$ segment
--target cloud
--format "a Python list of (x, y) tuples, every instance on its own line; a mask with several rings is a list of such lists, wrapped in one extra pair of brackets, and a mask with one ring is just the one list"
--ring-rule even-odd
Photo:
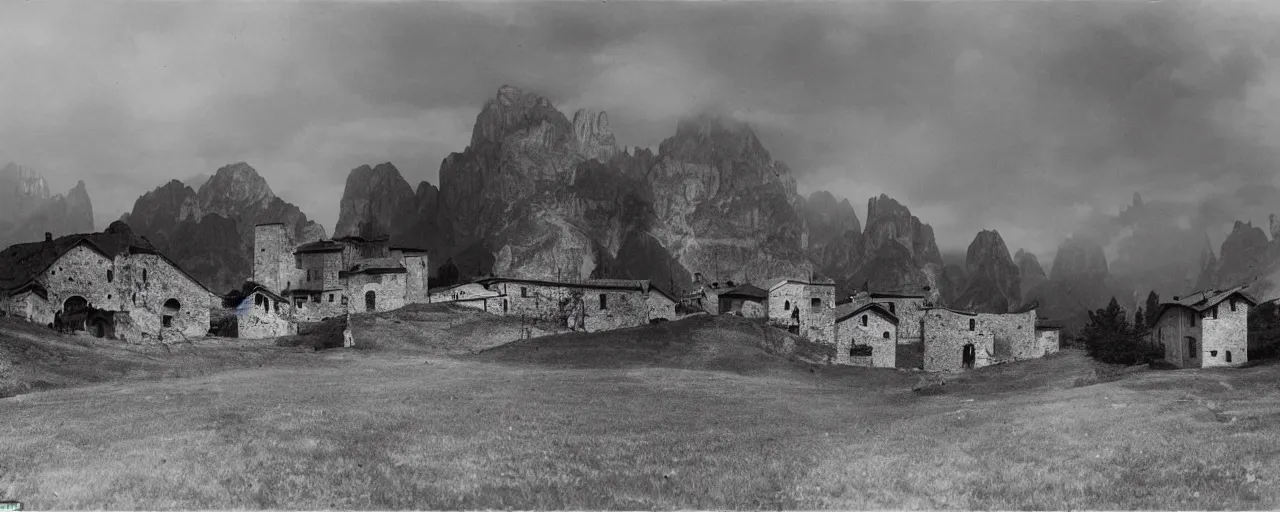
[(999, 229), (1012, 250), (1023, 246), (1047, 262), (1064, 234), (1095, 228), (1139, 191), (1149, 200), (1163, 200), (1200, 226), (1220, 226), (1240, 217), (1262, 222), (1277, 198), (1276, 133), (1280, 126), (1280, 43), (1271, 36), (1280, 8), (1262, 3), (990, 2), (704, 3), (485, 2), (319, 3), (25, 3), (0, 4), (0, 67), (6, 70), (6, 94), (0, 101), (0, 156), (43, 169), (56, 189), (87, 181), (101, 225), (130, 208), (135, 197), (171, 178), (185, 179), (243, 159), (260, 170), (279, 194), (331, 228), (346, 173), (356, 165), (392, 161), (413, 182), (436, 179), (440, 159), (463, 148), (478, 108), (504, 83), (543, 93), (570, 115), (578, 107), (604, 108), (621, 145), (654, 147), (673, 132), (679, 116), (716, 107), (752, 124), (771, 153), (795, 171), (805, 192), (825, 187), (859, 205), (883, 191), (903, 201), (934, 227), (944, 250), (964, 249), (980, 229)]

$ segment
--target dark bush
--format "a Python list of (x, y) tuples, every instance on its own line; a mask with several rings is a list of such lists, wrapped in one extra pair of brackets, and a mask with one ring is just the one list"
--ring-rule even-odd
[(850, 349), (850, 356), (856, 357), (859, 356), (871, 356), (873, 353), (873, 347), (868, 345), (853, 345)]
[(651, 325), (652, 324), (658, 324), (663, 323), (668, 321), (668, 319), (664, 318), (654, 318), (650, 320)]
[(1084, 328), (1080, 337), (1089, 355), (1099, 361), (1112, 364), (1135, 365), (1153, 363), (1164, 360), (1164, 346), (1150, 340), (1149, 333), (1144, 323), (1131, 326), (1123, 310), (1113, 297), (1107, 307), (1088, 312), (1089, 322)]

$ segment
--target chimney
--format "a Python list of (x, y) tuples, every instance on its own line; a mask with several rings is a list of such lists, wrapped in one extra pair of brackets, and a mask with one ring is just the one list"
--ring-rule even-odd
[(51, 232), (45, 232), (45, 241), (48, 242), (52, 242), (53, 238)]

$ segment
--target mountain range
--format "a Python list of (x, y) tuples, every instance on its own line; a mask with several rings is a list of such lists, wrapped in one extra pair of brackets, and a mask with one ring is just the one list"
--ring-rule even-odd
[[(681, 119), (656, 150), (618, 146), (606, 112), (582, 108), (568, 117), (543, 96), (505, 85), (479, 110), (468, 146), (442, 160), (439, 187), (423, 181), (414, 188), (390, 161), (357, 167), (348, 175), (333, 236), (385, 234), (396, 244), (426, 248), (433, 266), (452, 265), (464, 278), (491, 274), (545, 279), (646, 278), (679, 294), (691, 289), (694, 272), (711, 281), (757, 282), (774, 277), (833, 277), (842, 295), (864, 290), (926, 293), (934, 302), (969, 311), (1005, 312), (1036, 301), (1043, 316), (1071, 325), (1082, 325), (1087, 310), (1103, 306), (1113, 295), (1128, 308), (1153, 289), (1166, 296), (1226, 284), (1280, 278), (1280, 228), (1273, 217), (1270, 240), (1261, 229), (1239, 222), (1215, 256), (1204, 230), (1164, 216), (1160, 203), (1144, 203), (1140, 196), (1117, 216), (1101, 216), (1061, 245), (1047, 273), (1035, 256), (1021, 249), (1012, 253), (998, 232), (980, 229), (964, 254), (942, 255), (931, 228), (900, 202), (884, 194), (868, 199), (865, 224), (849, 201), (822, 190), (802, 197), (790, 168), (774, 159), (746, 123), (705, 113)], [(259, 223), (283, 222), (295, 243), (325, 238), (325, 230), (293, 205), (278, 198), (257, 171), (242, 161), (183, 181), (173, 180), (141, 196), (122, 220), (214, 290), (233, 290), (252, 273), (253, 226)], [(0, 224), (10, 243), (39, 239), (35, 232), (90, 231), (93, 217), (82, 182), (66, 196), (49, 197), (44, 181), (11, 164), (0, 171), (0, 193), (36, 206), (35, 222)]]

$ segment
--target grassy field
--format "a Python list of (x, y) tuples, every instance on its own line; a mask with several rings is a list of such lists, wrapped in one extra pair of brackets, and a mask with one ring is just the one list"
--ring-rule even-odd
[(147, 354), (138, 360), (159, 368), (194, 367), (174, 378), (161, 371), (127, 380), (99, 372), (106, 381), (0, 398), (0, 494), (35, 508), (554, 509), (998, 508), (1003, 509), (1276, 509), (1280, 501), (1280, 366), (1262, 365), (1245, 369), (1117, 372), (1071, 350), (1039, 360), (945, 376), (945, 385), (928, 395), (912, 392), (921, 374), (895, 370), (822, 367), (763, 349), (767, 332), (739, 319), (706, 317), (597, 335), (573, 334), (513, 342), (502, 320), (478, 316), (446, 321), (437, 309), (353, 319), (353, 325), (378, 333), (361, 348), (316, 352), (261, 346), (192, 347), (185, 356)]

